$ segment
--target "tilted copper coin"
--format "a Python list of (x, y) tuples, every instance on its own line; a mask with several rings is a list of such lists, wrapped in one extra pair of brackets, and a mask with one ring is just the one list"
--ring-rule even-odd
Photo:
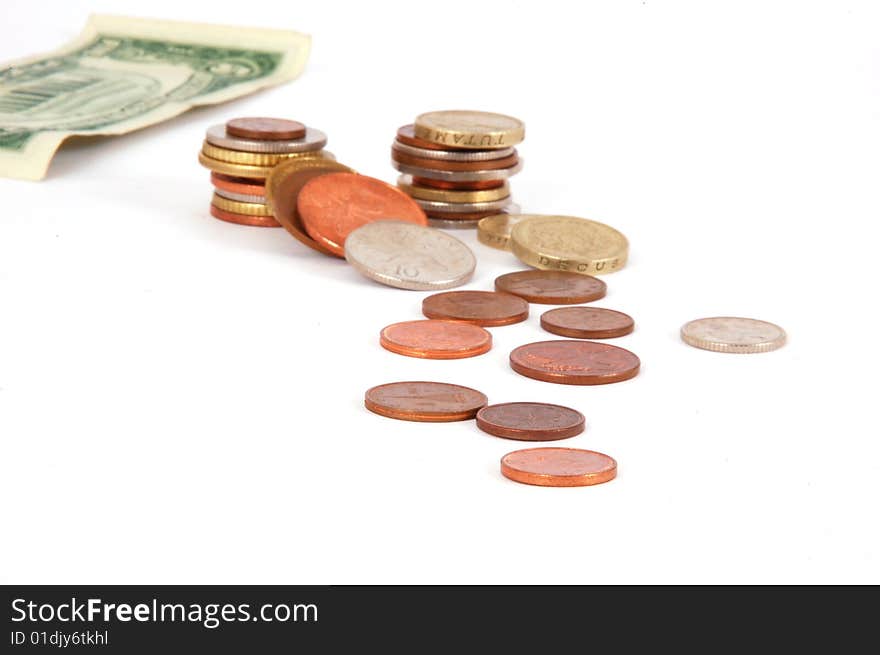
[(352, 173), (331, 173), (309, 180), (301, 190), (297, 202), (297, 209), (308, 234), (335, 254), (344, 257), (344, 242), (347, 234), (364, 224), (378, 220), (391, 219), (427, 226), (427, 216), (415, 201), (397, 188), (378, 179)]
[(449, 147), (444, 145), (435, 143), (421, 139), (415, 136), (414, 127), (412, 123), (399, 128), (397, 132), (397, 140), (405, 144), (415, 147), (434, 150), (455, 151), (457, 150), (462, 151), (467, 149), (461, 148)]
[(387, 350), (406, 356), (430, 359), (458, 359), (476, 356), (489, 351), (492, 345), (492, 335), (481, 327), (468, 323), (454, 321), (432, 320), (417, 320), (392, 324), (384, 328), (380, 334), (380, 343)]
[(406, 176), (407, 178), (411, 179), (412, 183), (419, 186), (438, 189), (467, 191), (474, 190), (483, 190), (496, 189), (504, 186), (508, 183), (506, 179), (488, 180), (465, 182), (457, 182), (435, 179), (418, 177)]
[(454, 172), (475, 171), (483, 171), (509, 168), (516, 165), (520, 161), (514, 149), (514, 154), (502, 158), (485, 161), (447, 161), (415, 157), (401, 152), (392, 148), (392, 159), (398, 163), (428, 169)]
[(340, 256), (324, 245), (316, 241), (307, 233), (297, 210), (297, 202), (299, 194), (304, 185), (314, 178), (331, 173), (342, 172), (353, 173), (352, 169), (337, 162), (328, 160), (291, 160), (280, 164), (273, 169), (266, 181), (266, 194), (267, 202), (277, 220), (289, 233), (306, 246), (327, 255)]
[(242, 225), (261, 227), (282, 227), (272, 216), (263, 216), (240, 214), (233, 212), (223, 210), (212, 204), (210, 208), (211, 215), (221, 220)]
[(607, 287), (603, 281), (592, 276), (563, 271), (541, 270), (533, 270), (511, 272), (495, 279), (495, 287), (497, 291), (514, 294), (530, 302), (542, 304), (574, 304), (590, 302), (605, 297)]
[(230, 176), (220, 174), (215, 172), (211, 172), (211, 183), (218, 189), (234, 193), (246, 195), (265, 195), (265, 180), (259, 179), (237, 178)]
[(523, 321), (528, 317), (529, 309), (528, 303), (521, 298), (509, 294), (485, 291), (466, 290), (437, 293), (423, 299), (422, 308), (423, 313), (427, 318), (464, 321), (482, 326), (503, 326)]
[(296, 121), (276, 118), (256, 117), (245, 117), (230, 120), (226, 124), (226, 132), (231, 136), (248, 139), (263, 140), (283, 140), (300, 139), (306, 135), (306, 126)]
[(540, 486), (563, 487), (589, 486), (607, 482), (615, 478), (617, 473), (617, 462), (607, 455), (593, 451), (579, 449), (552, 447), (544, 447), (516, 451), (506, 454), (501, 460), (501, 471), (504, 476), (517, 482)]
[(533, 402), (513, 402), (486, 406), (476, 414), (477, 427), (490, 434), (505, 438), (529, 441), (551, 441), (573, 437), (583, 432), (585, 428), (585, 417), (578, 411), (567, 407), (553, 404)]
[(634, 320), (625, 313), (608, 309), (593, 307), (564, 307), (547, 311), (541, 316), (540, 321), (542, 328), (551, 333), (567, 337), (589, 339), (603, 339), (623, 336), (631, 333), (634, 329)]
[(510, 364), (512, 369), (521, 375), (542, 381), (573, 385), (595, 385), (619, 382), (635, 377), (640, 370), (640, 360), (633, 352), (612, 345), (587, 341), (555, 340), (527, 344), (514, 349), (510, 354)]
[(473, 419), (479, 410), (488, 403), (487, 397), (482, 393), (474, 389), (453, 384), (426, 381), (393, 382), (368, 389), (365, 395), (365, 407), (373, 412), (391, 418), (423, 422), (447, 422)]
[[(477, 237), (479, 241), (485, 245), (502, 250), (510, 250), (510, 233), (513, 226), (524, 218), (522, 214), (508, 213), (499, 213), (490, 215), (481, 219), (477, 225)], [(505, 211), (512, 211), (509, 207)]]

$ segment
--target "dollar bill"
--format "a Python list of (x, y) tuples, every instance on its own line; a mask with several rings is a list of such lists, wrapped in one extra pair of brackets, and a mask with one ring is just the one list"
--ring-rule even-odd
[(123, 134), (174, 117), (193, 106), (223, 102), (296, 77), (304, 68), (310, 49), (310, 36), (291, 31), (220, 26), (97, 15), (91, 17), (80, 36), (55, 52), (22, 60), (0, 68), (0, 176), (34, 180), (43, 178), (56, 149), (70, 135), (102, 135)]

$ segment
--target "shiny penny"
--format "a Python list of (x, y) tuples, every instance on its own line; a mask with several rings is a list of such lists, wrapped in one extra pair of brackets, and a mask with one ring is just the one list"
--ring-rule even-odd
[(397, 188), (378, 179), (351, 173), (330, 173), (310, 180), (302, 187), (297, 200), (297, 209), (308, 234), (336, 255), (344, 256), (344, 242), (347, 235), (356, 228), (373, 221), (391, 219), (427, 226), (427, 216), (415, 201)]
[(219, 189), (232, 193), (245, 195), (260, 196), (265, 195), (265, 185), (264, 180), (241, 178), (237, 178), (220, 174), (211, 171), (211, 181), (212, 185)]
[(506, 157), (485, 161), (447, 161), (417, 157), (406, 154), (392, 148), (392, 160), (405, 165), (437, 170), (453, 172), (476, 171), (483, 171), (509, 168), (517, 164), (519, 160), (516, 152)]
[(524, 321), (529, 315), (529, 304), (521, 298), (509, 294), (485, 291), (465, 290), (439, 293), (429, 296), (422, 301), (422, 312), (427, 318), (464, 321), (482, 326), (502, 326)]
[(261, 227), (282, 227), (272, 216), (262, 216), (241, 214), (224, 210), (219, 208), (212, 204), (210, 208), (211, 215), (221, 220), (242, 225)]
[(541, 327), (551, 333), (566, 337), (588, 339), (603, 339), (623, 336), (631, 333), (634, 329), (634, 320), (628, 315), (618, 311), (595, 307), (564, 307), (546, 311), (540, 318)]
[(607, 455), (593, 451), (569, 448), (544, 447), (516, 451), (506, 454), (501, 460), (501, 472), (506, 477), (519, 483), (541, 486), (564, 487), (589, 486), (607, 482), (615, 478), (617, 473), (617, 462)]
[(306, 135), (306, 126), (296, 121), (276, 118), (256, 117), (245, 117), (230, 120), (226, 124), (226, 131), (228, 135), (245, 139), (264, 140), (285, 140), (300, 139)]
[(371, 388), (365, 393), (365, 407), (373, 412), (391, 418), (423, 422), (447, 422), (473, 419), (478, 411), (489, 402), (487, 397), (482, 393), (474, 389), (453, 384), (423, 381), (389, 383)]
[(640, 370), (640, 360), (633, 352), (612, 345), (587, 341), (555, 340), (527, 344), (514, 349), (509, 356), (511, 368), (519, 374), (542, 381), (573, 385), (595, 385), (619, 382), (635, 377)]
[(538, 270), (526, 270), (509, 273), (495, 279), (495, 288), (499, 291), (516, 295), (530, 302), (542, 304), (576, 304), (594, 301), (605, 296), (607, 287), (603, 281), (592, 276), (562, 271)]
[(755, 353), (768, 352), (782, 347), (786, 341), (786, 333), (779, 325), (755, 319), (738, 317), (711, 317), (692, 321), (684, 325), (681, 330), (681, 338), (690, 345), (698, 348), (717, 352), (738, 353)]
[(380, 334), (380, 343), (385, 349), (401, 355), (429, 359), (458, 359), (476, 356), (489, 351), (492, 345), (492, 335), (480, 326), (462, 322), (437, 320), (417, 320), (392, 324), (384, 328)]
[(529, 441), (551, 441), (573, 437), (583, 432), (585, 428), (585, 417), (579, 411), (566, 407), (553, 404), (533, 402), (512, 402), (484, 407), (477, 413), (476, 420), (478, 428), (490, 434), (505, 438)]

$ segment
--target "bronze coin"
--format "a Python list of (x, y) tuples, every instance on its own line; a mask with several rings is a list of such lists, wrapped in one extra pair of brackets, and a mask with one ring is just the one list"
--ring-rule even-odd
[(573, 437), (583, 432), (585, 428), (585, 417), (579, 412), (570, 408), (553, 404), (533, 402), (513, 402), (487, 406), (481, 409), (476, 416), (477, 426), (487, 433), (504, 438), (529, 441), (551, 441)]
[(422, 422), (446, 422), (473, 419), (476, 414), (488, 401), (484, 394), (474, 389), (453, 384), (421, 381), (391, 383), (377, 386), (368, 390), (365, 395), (365, 407), (373, 412), (391, 418)]
[(618, 382), (635, 377), (640, 370), (640, 360), (633, 352), (612, 345), (587, 341), (555, 340), (527, 344), (514, 349), (510, 354), (510, 364), (512, 369), (521, 375), (542, 381), (574, 385), (594, 385)]
[(614, 459), (604, 454), (593, 451), (571, 448), (545, 447), (520, 450), (509, 453), (501, 458), (501, 471), (504, 476), (517, 482), (540, 486), (563, 487), (588, 486), (604, 483), (615, 478), (617, 473), (617, 464)]
[(427, 226), (427, 218), (421, 207), (411, 198), (396, 187), (374, 178), (353, 173), (330, 173), (310, 180), (302, 187), (297, 200), (297, 211), (310, 237), (340, 257), (344, 257), (344, 242), (347, 235), (356, 228), (373, 221), (393, 219)]
[(426, 214), (429, 218), (447, 220), (453, 221), (457, 220), (468, 221), (475, 221), (490, 216), (505, 212), (497, 209), (497, 210), (473, 212), (458, 212), (454, 213), (426, 210)]
[(260, 180), (243, 178), (236, 178), (211, 172), (211, 181), (212, 185), (219, 189), (233, 193), (257, 196), (263, 196), (265, 193), (265, 185), (264, 180)]
[(618, 337), (631, 333), (634, 329), (634, 321), (630, 316), (624, 313), (608, 309), (592, 307), (565, 307), (550, 310), (542, 314), (540, 321), (542, 328), (551, 333), (567, 337), (589, 339), (602, 339)]
[(528, 318), (529, 304), (519, 297), (508, 294), (485, 291), (471, 291), (467, 290), (437, 293), (423, 299), (422, 308), (423, 314), (427, 317), (433, 319), (458, 320), (482, 326), (501, 326), (521, 322)]
[(607, 285), (598, 278), (571, 272), (533, 269), (508, 273), (495, 279), (495, 290), (516, 295), (530, 302), (542, 304), (573, 304), (590, 302), (605, 297)]
[(489, 351), (492, 345), (492, 337), (490, 333), (477, 325), (456, 321), (430, 320), (417, 320), (398, 323), (387, 326), (380, 332), (380, 342), (383, 347), (392, 352), (408, 356), (429, 359), (458, 359), (476, 356)]
[(211, 215), (223, 221), (244, 225), (259, 227), (282, 227), (275, 219), (270, 216), (260, 216), (240, 214), (220, 209), (212, 204), (210, 208)]
[(416, 147), (434, 150), (456, 151), (468, 149), (450, 147), (444, 145), (421, 139), (415, 136), (413, 124), (408, 124), (399, 128), (397, 132), (397, 140), (404, 144)]
[(426, 169), (446, 171), (484, 171), (508, 168), (516, 165), (519, 161), (517, 152), (507, 157), (486, 161), (448, 161), (416, 157), (402, 153), (392, 148), (392, 159), (402, 164)]
[(301, 123), (292, 120), (262, 117), (245, 117), (230, 120), (226, 124), (226, 133), (230, 136), (247, 139), (260, 140), (293, 140), (305, 137), (307, 128)]
[(489, 180), (465, 182), (454, 182), (413, 176), (412, 181), (414, 185), (438, 189), (449, 190), (486, 190), (500, 188), (505, 184), (506, 180)]

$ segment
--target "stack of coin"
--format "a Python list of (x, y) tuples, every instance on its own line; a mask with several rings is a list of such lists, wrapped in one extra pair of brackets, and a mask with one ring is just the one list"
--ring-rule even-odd
[(431, 225), (437, 227), (474, 227), (482, 217), (518, 210), (512, 203), (508, 178), (520, 171), (522, 163), (514, 146), (524, 140), (524, 125), (520, 120), (506, 115), (475, 111), (439, 111), (420, 114), (414, 123), (401, 127), (392, 146), (392, 164), (401, 174), (397, 184), (425, 210)]
[(215, 189), (210, 208), (211, 214), (218, 219), (239, 224), (266, 227), (280, 227), (266, 202), (265, 181), (269, 174), (278, 163), (295, 159), (308, 160), (334, 160), (333, 154), (323, 150), (327, 140), (324, 133), (295, 121), (285, 119), (248, 117), (235, 119), (209, 128), (199, 156), (199, 162), (211, 171), (211, 181)]

